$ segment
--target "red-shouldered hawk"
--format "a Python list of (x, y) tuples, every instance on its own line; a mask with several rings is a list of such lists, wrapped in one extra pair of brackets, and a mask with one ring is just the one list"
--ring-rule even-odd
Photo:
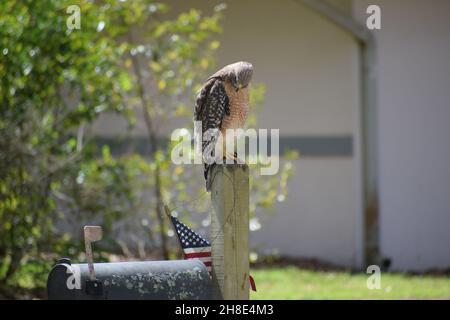
[(206, 180), (206, 189), (210, 191), (212, 182), (209, 175), (210, 170), (214, 164), (208, 164), (205, 160), (206, 156), (214, 157), (214, 148), (217, 141), (217, 134), (204, 136), (209, 132), (221, 132), (223, 139), (223, 154), (225, 158), (236, 157), (233, 149), (232, 153), (225, 150), (225, 136), (227, 129), (234, 129), (243, 128), (245, 124), (248, 112), (249, 104), (249, 90), (248, 86), (251, 80), (253, 72), (253, 67), (251, 63), (245, 62), (238, 62), (226, 66), (212, 75), (203, 86), (197, 96), (194, 115), (194, 121), (202, 121), (202, 153), (205, 164), (204, 172), (204, 176)]

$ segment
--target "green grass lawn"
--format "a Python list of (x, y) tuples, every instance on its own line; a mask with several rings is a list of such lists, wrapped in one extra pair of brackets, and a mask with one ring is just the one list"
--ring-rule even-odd
[(381, 290), (368, 290), (366, 284), (368, 275), (362, 273), (356, 274), (340, 271), (324, 272), (304, 270), (293, 267), (285, 268), (252, 269), (251, 273), (255, 280), (258, 292), (251, 292), (251, 299), (450, 299), (450, 277), (440, 276), (416, 276), (404, 274), (385, 273), (381, 275)]

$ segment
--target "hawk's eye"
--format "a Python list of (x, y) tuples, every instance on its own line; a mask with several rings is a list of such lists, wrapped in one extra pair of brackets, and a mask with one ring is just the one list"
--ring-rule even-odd
[(238, 83), (238, 80), (237, 75), (233, 74), (231, 78), (231, 81), (233, 85), (234, 86), (236, 87)]

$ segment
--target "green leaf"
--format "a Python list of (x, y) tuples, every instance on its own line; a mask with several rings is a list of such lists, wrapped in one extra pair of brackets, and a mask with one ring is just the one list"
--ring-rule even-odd
[(119, 78), (119, 80), (123, 90), (126, 91), (127, 91), (131, 90), (132, 86), (132, 83), (129, 74), (125, 72), (121, 72)]

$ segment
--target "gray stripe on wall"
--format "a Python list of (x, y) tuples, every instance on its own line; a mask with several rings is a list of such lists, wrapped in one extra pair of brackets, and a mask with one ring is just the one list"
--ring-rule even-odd
[[(318, 156), (322, 157), (341, 156), (345, 156), (349, 157), (353, 155), (353, 140), (351, 135), (346, 136), (280, 136), (280, 154), (282, 154), (288, 150), (298, 150), (302, 156)], [(150, 151), (148, 140), (141, 137), (125, 138), (96, 137), (95, 140), (99, 145), (109, 145), (112, 153), (118, 155), (130, 152), (136, 152), (143, 155), (149, 155)], [(161, 144), (166, 144), (168, 140), (161, 140)], [(270, 147), (270, 142), (268, 142), (268, 146)]]
[(302, 156), (352, 156), (353, 152), (353, 141), (352, 136), (286, 136), (284, 137), (280, 137), (280, 148), (281, 153), (285, 150), (298, 150)]

